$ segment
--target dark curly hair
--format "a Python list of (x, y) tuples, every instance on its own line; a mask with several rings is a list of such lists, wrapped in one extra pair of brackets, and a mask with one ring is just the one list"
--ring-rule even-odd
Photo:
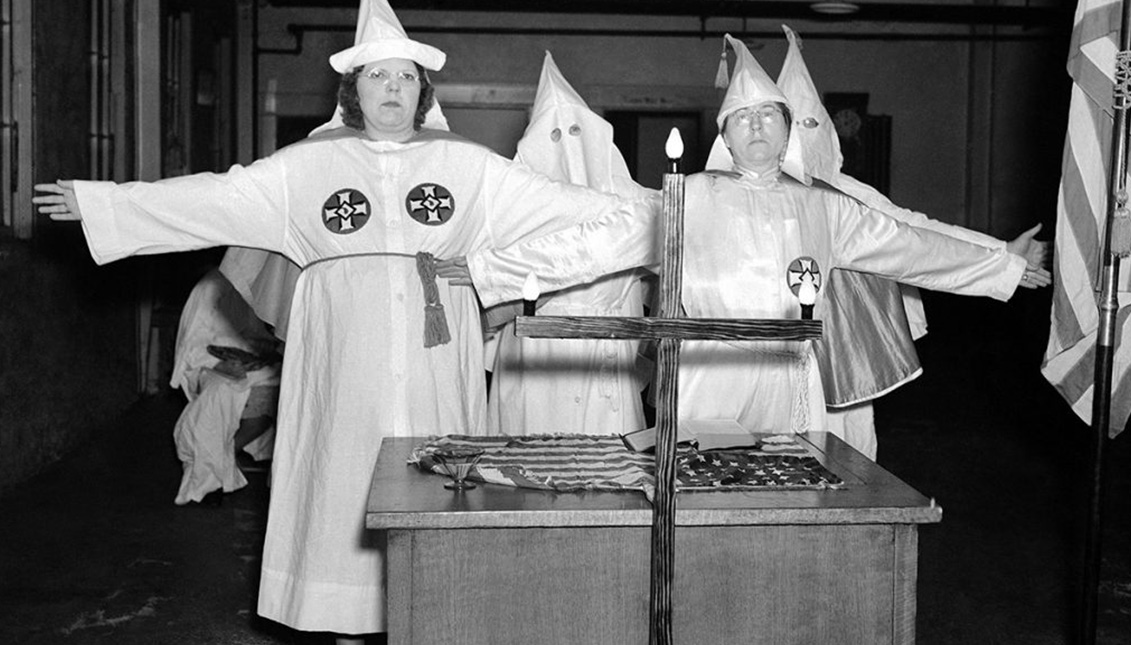
[[(338, 101), (341, 106), (344, 124), (348, 127), (359, 130), (364, 130), (364, 117), (357, 92), (357, 81), (364, 66), (357, 66), (342, 76), (338, 91)], [(426, 71), (420, 64), (414, 62), (420, 79), (420, 95), (413, 123), (414, 130), (420, 130), (424, 122), (426, 114), (432, 107), (434, 100), (434, 87), (431, 83)]]

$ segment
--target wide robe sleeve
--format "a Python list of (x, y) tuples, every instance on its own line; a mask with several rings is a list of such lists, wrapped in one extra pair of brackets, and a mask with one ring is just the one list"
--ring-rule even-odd
[(1012, 296), (1026, 268), (1026, 260), (1001, 248), (993, 249), (961, 240), (936, 232), (907, 225), (876, 211), (867, 209), (847, 198), (838, 196), (833, 198), (832, 237), (832, 255), (836, 266), (875, 274), (915, 286), (962, 295), (987, 296), (1004, 301)]
[(994, 237), (965, 227), (948, 224), (932, 218), (925, 214), (898, 206), (874, 188), (847, 175), (840, 174), (837, 179), (836, 188), (873, 209), (911, 226), (933, 231), (957, 239), (993, 249), (1005, 249), (1006, 242)]
[(541, 292), (545, 293), (592, 282), (602, 276), (632, 268), (658, 264), (656, 211), (658, 207), (658, 196), (651, 195), (643, 199), (619, 202), (616, 209), (599, 217), (565, 229), (500, 249), (488, 249), (468, 256), (468, 266), (477, 292), (485, 307), (522, 298), (522, 288), (528, 274), (533, 273), (537, 278)]
[(96, 263), (103, 264), (129, 256), (194, 250), (218, 246), (235, 245), (283, 251), (285, 246), (287, 201), (286, 174), (283, 162), (275, 158), (266, 158), (246, 167), (234, 166), (224, 174), (203, 173), (151, 182), (124, 183), (75, 181), (75, 192), (82, 215), (82, 223), (91, 253)]
[(504, 248), (525, 240), (562, 230), (578, 223), (595, 219), (623, 208), (632, 208), (633, 199), (627, 199), (587, 187), (556, 181), (531, 169), (520, 162), (511, 161), (493, 154), (484, 159), (483, 187), (489, 214), (487, 221), (488, 243), (493, 248)]

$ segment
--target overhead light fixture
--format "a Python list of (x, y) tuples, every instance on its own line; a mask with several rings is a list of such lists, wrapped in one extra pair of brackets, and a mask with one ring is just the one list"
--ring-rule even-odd
[(836, 1), (828, 1), (824, 2), (817, 2), (809, 5), (814, 12), (827, 15), (847, 15), (857, 13), (860, 9), (859, 5), (850, 2)]

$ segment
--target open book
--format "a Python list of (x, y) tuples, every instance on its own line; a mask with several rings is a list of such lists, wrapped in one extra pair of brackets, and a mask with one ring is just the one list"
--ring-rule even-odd
[[(700, 451), (714, 450), (732, 448), (755, 447), (759, 441), (758, 437), (747, 430), (736, 421), (729, 419), (688, 419), (680, 422), (677, 429), (677, 443), (691, 443), (696, 445)], [(656, 428), (652, 427), (621, 435), (628, 449), (638, 452), (653, 451), (656, 441)]]

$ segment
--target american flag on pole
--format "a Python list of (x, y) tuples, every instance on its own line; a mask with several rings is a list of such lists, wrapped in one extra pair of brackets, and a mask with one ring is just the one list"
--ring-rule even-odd
[[(1051, 329), (1042, 371), (1046, 379), (1062, 394), (1082, 420), (1091, 424), (1096, 343), (1099, 314), (1097, 305), (1101, 283), (1102, 247), (1107, 215), (1113, 122), (1112, 98), (1121, 7), (1121, 0), (1080, 0), (1076, 12), (1067, 68), (1073, 82), (1058, 204)], [(1120, 268), (1118, 297), (1121, 305), (1116, 322), (1109, 435), (1114, 436), (1122, 431), (1131, 413), (1131, 296), (1131, 263), (1124, 262)]]

